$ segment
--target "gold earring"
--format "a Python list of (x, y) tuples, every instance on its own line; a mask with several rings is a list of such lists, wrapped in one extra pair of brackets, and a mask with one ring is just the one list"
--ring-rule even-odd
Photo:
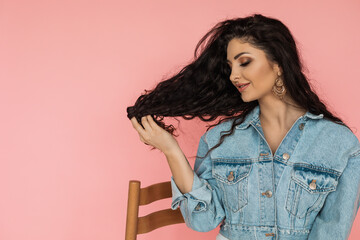
[(286, 92), (285, 86), (284, 85), (280, 78), (280, 76), (281, 76), (279, 72), (278, 71), (278, 76), (275, 81), (275, 84), (272, 89), (273, 94), (278, 97), (282, 100)]

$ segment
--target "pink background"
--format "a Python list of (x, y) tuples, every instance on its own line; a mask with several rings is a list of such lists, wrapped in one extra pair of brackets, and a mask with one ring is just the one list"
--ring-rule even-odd
[[(359, 102), (360, 72), (360, 34), (358, 29), (360, 1), (322, 1), (304, 0), (299, 4), (292, 1), (245, 1), (241, 0), (215, 1), (204, 0), (198, 1), (115, 1), (107, 0), (79, 1), (2, 0), (0, 4), (0, 108), (1, 112), (0, 141), (0, 240), (73, 240), (124, 239), (128, 183), (129, 179), (140, 179), (145, 187), (156, 182), (170, 180), (171, 173), (164, 156), (158, 151), (149, 151), (150, 147), (143, 144), (126, 116), (126, 107), (133, 104), (137, 97), (146, 89), (151, 89), (162, 79), (177, 71), (191, 60), (196, 43), (215, 23), (226, 18), (243, 17), (253, 13), (260, 13), (280, 19), (289, 27), (297, 41), (314, 86), (332, 111), (339, 115), (355, 132), (360, 126)], [(156, 230), (146, 235), (141, 235), (137, 239), (215, 239), (218, 229), (205, 233), (194, 232), (183, 224)], [(179, 141), (192, 166), (199, 138), (205, 130), (205, 124), (197, 120), (182, 121)], [(141, 208), (141, 214), (164, 207), (170, 207), (170, 201), (165, 201)], [(360, 239), (360, 218), (359, 213), (354, 223), (350, 239)]]

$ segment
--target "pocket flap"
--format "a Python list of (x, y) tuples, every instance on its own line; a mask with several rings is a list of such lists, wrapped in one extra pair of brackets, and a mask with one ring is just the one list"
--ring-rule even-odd
[(330, 169), (327, 170), (323, 168), (302, 166), (294, 166), (291, 177), (296, 183), (302, 187), (307, 191), (311, 193), (315, 193), (335, 191), (338, 181), (339, 176), (334, 170)]
[(212, 164), (213, 162), (212, 171), (213, 177), (216, 178), (222, 182), (229, 184), (235, 184), (241, 180), (249, 175), (251, 169), (252, 163), (251, 165), (251, 160), (247, 159), (213, 159)]

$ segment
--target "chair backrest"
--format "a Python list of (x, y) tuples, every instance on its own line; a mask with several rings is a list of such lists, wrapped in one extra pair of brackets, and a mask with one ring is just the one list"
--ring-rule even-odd
[(164, 226), (181, 223), (184, 223), (184, 220), (179, 208), (175, 210), (173, 210), (170, 208), (151, 213), (145, 216), (139, 217), (138, 214), (139, 210), (139, 206), (149, 204), (155, 201), (172, 197), (171, 185), (170, 181), (154, 184), (145, 188), (141, 188), (140, 185), (141, 185), (140, 181), (134, 180), (129, 180), (129, 191), (128, 196), (127, 215), (125, 240), (136, 240), (138, 234), (143, 234)]

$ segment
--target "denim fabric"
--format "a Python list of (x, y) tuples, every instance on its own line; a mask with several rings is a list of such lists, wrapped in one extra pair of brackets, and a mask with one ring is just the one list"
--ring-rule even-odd
[(220, 234), (222, 233), (218, 233), (217, 237), (216, 235), (216, 240), (228, 240), (230, 239), (226, 238), (222, 235)]
[[(258, 105), (236, 129), (233, 135), (226, 137), (223, 143), (204, 159), (196, 158), (194, 166), (194, 178), (191, 192), (182, 194), (171, 176), (172, 196), (171, 209), (180, 208), (187, 226), (194, 230), (202, 232), (210, 231), (220, 225), (220, 234), (231, 240), (306, 240), (347, 240), (359, 206), (360, 188), (360, 143), (356, 136), (347, 128), (323, 118), (323, 114), (316, 115), (308, 112), (297, 119), (280, 144), (274, 155), (265, 139), (259, 119), (260, 110)], [(233, 120), (229, 120), (214, 127), (201, 136), (197, 152), (198, 156), (204, 156), (208, 149), (218, 143), (221, 131), (229, 130)]]

